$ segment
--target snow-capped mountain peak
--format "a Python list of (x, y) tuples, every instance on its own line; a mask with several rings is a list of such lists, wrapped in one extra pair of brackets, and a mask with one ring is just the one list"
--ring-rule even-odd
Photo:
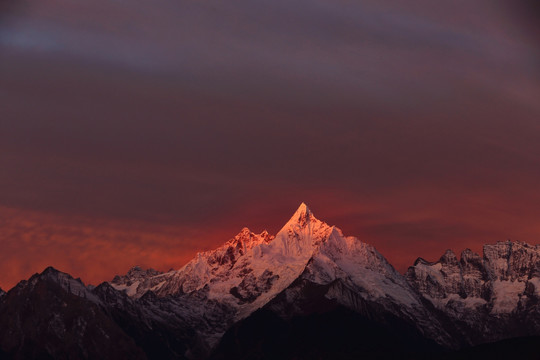
[[(411, 321), (414, 315), (420, 323), (429, 324), (428, 316), (421, 304), (421, 297), (375, 248), (353, 237), (345, 237), (341, 230), (316, 218), (306, 204), (302, 203), (289, 220), (274, 237), (265, 232), (257, 235), (245, 227), (240, 233), (214, 250), (198, 253), (195, 258), (178, 270), (156, 275), (148, 274), (142, 278), (116, 277), (111, 284), (116, 289), (123, 290), (132, 297), (139, 298), (149, 291), (160, 297), (182, 297), (182, 301), (197, 303), (199, 313), (211, 313), (221, 309), (216, 316), (223, 323), (233, 323), (248, 316), (271, 301), (284, 291), (294, 298), (297, 290), (291, 290), (291, 285), (305, 282), (323, 286), (339, 285), (325, 296), (352, 308), (359, 306), (358, 298), (352, 298), (339, 293), (340, 286), (356, 293), (365, 301), (376, 303), (385, 308), (396, 316), (403, 317)], [(215, 329), (204, 333), (210, 345), (218, 340), (225, 329)], [(141, 270), (137, 269), (132, 273), (141, 274)]]
[(312, 221), (318, 222), (319, 220), (316, 219), (312, 212), (309, 208), (305, 203), (301, 203), (301, 204), (293, 215), (283, 228), (286, 228), (292, 226), (298, 226), (303, 227), (307, 225)]
[(281, 229), (276, 235), (275, 239), (269, 244), (268, 248), (262, 250), (266, 253), (274, 253), (278, 262), (288, 261), (297, 262), (295, 261), (305, 262), (312, 256), (314, 251), (330, 234), (333, 228), (324, 222), (317, 219), (305, 203), (302, 203), (287, 223)]
[(339, 229), (316, 218), (307, 205), (303, 202), (289, 220), (274, 237), (265, 232), (256, 234), (245, 228), (237, 235), (215, 250), (200, 253), (191, 261), (177, 271), (148, 277), (144, 282), (139, 279), (130, 279), (132, 283), (138, 282), (136, 291), (126, 283), (122, 283), (122, 277), (115, 278), (111, 285), (120, 290), (124, 289), (130, 296), (141, 297), (148, 289), (160, 296), (179, 294), (196, 294), (208, 299), (213, 299), (236, 309), (239, 319), (246, 316), (269, 301), (308, 270), (307, 278), (318, 283), (325, 283), (340, 278), (347, 279), (363, 289), (366, 295), (373, 299), (388, 295), (371, 282), (376, 282), (386, 290), (398, 285), (399, 290), (391, 292), (397, 300), (408, 305), (417, 304), (419, 299), (405, 281), (374, 248), (353, 237), (345, 237)]
[[(235, 306), (246, 307), (248, 303), (257, 303), (253, 306), (259, 306), (292, 282), (304, 269), (307, 263), (321, 243), (326, 240), (334, 228), (316, 218), (306, 204), (302, 203), (290, 219), (274, 237), (265, 231), (257, 235), (245, 227), (237, 235), (215, 250), (198, 253), (193, 260), (177, 271), (161, 274), (142, 274), (139, 269), (132, 270), (127, 276), (117, 277), (110, 284), (118, 290), (124, 290), (131, 296), (140, 297), (150, 289), (159, 296), (206, 291), (210, 298), (218, 298)], [(134, 277), (130, 273), (144, 276)], [(245, 294), (241, 289), (247, 289)]]

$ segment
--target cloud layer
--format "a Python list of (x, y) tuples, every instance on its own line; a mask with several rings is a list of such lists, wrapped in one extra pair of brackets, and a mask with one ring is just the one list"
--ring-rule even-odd
[[(302, 200), (308, 203), (318, 216), (375, 245), (402, 271), (417, 255), (434, 258), (448, 247), (480, 249), (480, 243), (511, 238), (538, 243), (540, 126), (540, 78), (539, 29), (533, 18), (539, 8), (532, 2), (474, 1), (412, 1), (402, 5), (384, 1), (276, 0), (187, 1), (167, 0), (94, 1), (44, 0), (5, 5), (0, 20), (0, 204), (5, 222), (0, 232), (5, 251), (0, 254), (0, 275), (20, 269), (0, 278), (0, 286), (12, 286), (19, 278), (53, 263), (95, 282), (136, 263), (162, 268), (178, 267), (199, 249), (207, 249), (225, 241), (244, 226), (275, 231)], [(108, 253), (101, 266), (95, 266), (94, 255)], [(168, 228), (156, 241), (145, 240)], [(141, 231), (129, 229), (135, 224), (145, 224)]]

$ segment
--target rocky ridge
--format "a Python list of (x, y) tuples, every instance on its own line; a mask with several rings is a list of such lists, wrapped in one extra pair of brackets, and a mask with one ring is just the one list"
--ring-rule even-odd
[(429, 262), (419, 258), (406, 274), (406, 278), (412, 286), (437, 308), (446, 314), (466, 335), (468, 343), (473, 344), (498, 340), (507, 337), (540, 334), (538, 307), (540, 300), (540, 247), (518, 242), (507, 241), (483, 246), (483, 257), (467, 249), (462, 252), (459, 259), (450, 249), (436, 262)]

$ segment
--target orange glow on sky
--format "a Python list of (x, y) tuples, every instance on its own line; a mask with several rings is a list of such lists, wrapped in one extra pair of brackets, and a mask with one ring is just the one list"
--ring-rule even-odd
[[(57, 215), (4, 207), (0, 207), (2, 252), (0, 252), (0, 287), (6, 289), (51, 265), (93, 284), (112, 279), (115, 274), (123, 274), (135, 264), (164, 271), (171, 268), (178, 269), (198, 252), (213, 249), (231, 238), (245, 225), (256, 233), (266, 229), (275, 234), (299, 204), (290, 202), (285, 206), (278, 201), (268, 201), (264, 205), (252, 204), (237, 208), (235, 212), (211, 219), (206, 224), (193, 227), (158, 224), (139, 221), (107, 221), (79, 216)], [(402, 273), (418, 256), (434, 261), (449, 247), (458, 253), (467, 247), (479, 253), (483, 244), (508, 238), (535, 243), (540, 230), (534, 218), (534, 197), (528, 205), (507, 200), (504, 207), (496, 205), (502, 200), (480, 192), (461, 197), (450, 194), (419, 197), (413, 190), (408, 193), (391, 193), (377, 200), (366, 197), (361, 204), (341, 203), (347, 196), (338, 192), (330, 192), (331, 196), (312, 199), (313, 206), (308, 203), (318, 218), (342, 229), (346, 235), (354, 236), (373, 245)], [(530, 216), (521, 215), (527, 206)], [(425, 200), (414, 202), (414, 198)]]

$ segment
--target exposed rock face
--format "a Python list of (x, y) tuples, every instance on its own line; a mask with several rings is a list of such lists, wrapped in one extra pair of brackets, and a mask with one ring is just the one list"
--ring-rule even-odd
[(136, 266), (129, 270), (127, 274), (122, 276), (116, 275), (110, 284), (118, 290), (124, 291), (130, 296), (143, 296), (138, 290), (139, 287), (144, 288), (146, 291), (156, 285), (149, 279), (154, 279), (163, 273), (157, 271), (153, 269), (149, 269), (145, 270), (138, 266)]
[(466, 336), (466, 342), (472, 344), (512, 337), (528, 335), (540, 335), (540, 328), (538, 322), (538, 304), (540, 300), (539, 284), (540, 247), (518, 242), (506, 241), (491, 245), (485, 245), (483, 258), (468, 249), (462, 252), (460, 260), (449, 249), (439, 261), (431, 263), (419, 258), (407, 272), (407, 280), (431, 303), (450, 317)]
[[(189, 324), (205, 324), (212, 327), (219, 327), (215, 324), (211, 324), (212, 313), (205, 314), (197, 313), (194, 299), (158, 298), (149, 293), (138, 300), (130, 297), (124, 292), (116, 290), (108, 283), (103, 283), (96, 287), (86, 287), (81, 281), (53, 268), (47, 268), (43, 273), (36, 274), (26, 281), (22, 281), (0, 300), (0, 354), (6, 354), (0, 358), (27, 359), (51, 358), (56, 359), (125, 359), (171, 359), (204, 358), (210, 351)], [(205, 321), (199, 320), (207, 316)]]
[(126, 356), (133, 359), (146, 359), (145, 354), (132, 338), (125, 334), (121, 328), (102, 311), (97, 297), (89, 291), (85, 291), (83, 285), (67, 275), (48, 268), (41, 274), (36, 274), (27, 281), (22, 281), (3, 298), (0, 309), (0, 348), (8, 358), (27, 359), (50, 358), (54, 359), (87, 358), (117, 359)]

